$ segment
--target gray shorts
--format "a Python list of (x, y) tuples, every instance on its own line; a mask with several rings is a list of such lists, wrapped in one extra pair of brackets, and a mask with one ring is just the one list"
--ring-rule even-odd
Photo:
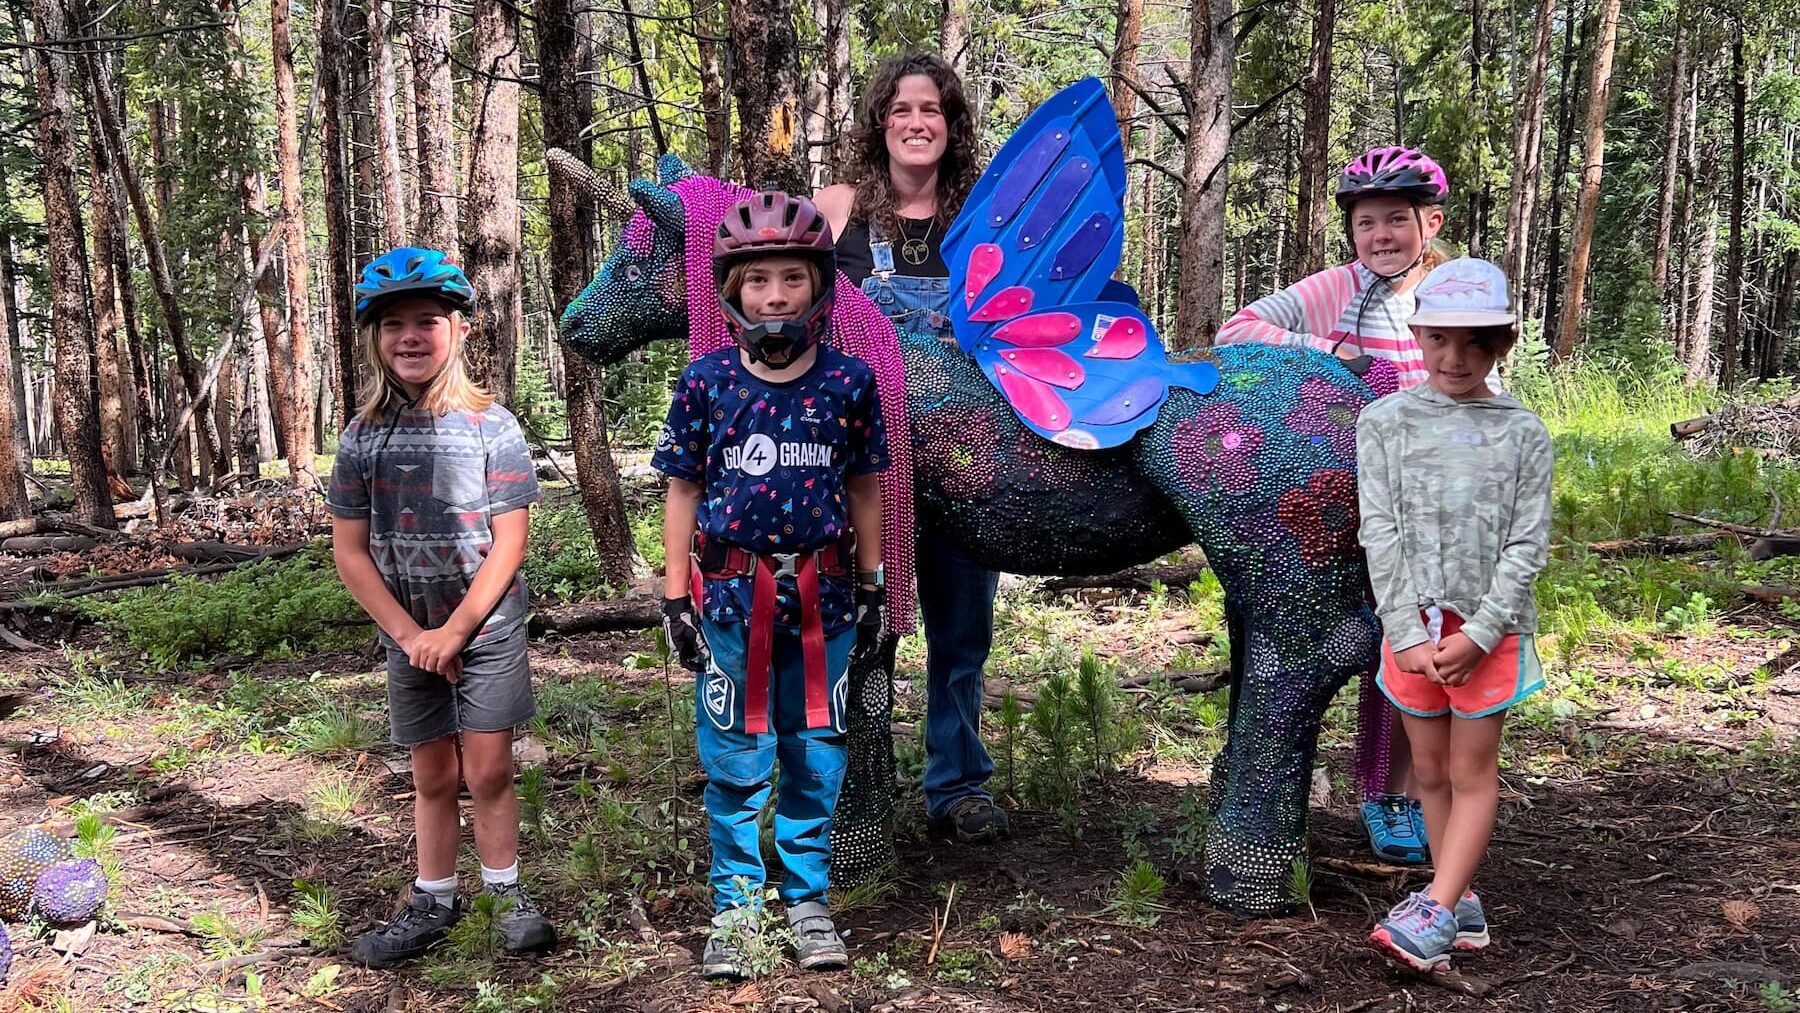
[(404, 652), (390, 646), (387, 652), (388, 697), (391, 739), (397, 745), (412, 747), (464, 731), (506, 731), (530, 720), (536, 713), (528, 665), (526, 628), (522, 622), (513, 631), (490, 642), (463, 650), (463, 670), (459, 681), (453, 685), (441, 675), (413, 668)]

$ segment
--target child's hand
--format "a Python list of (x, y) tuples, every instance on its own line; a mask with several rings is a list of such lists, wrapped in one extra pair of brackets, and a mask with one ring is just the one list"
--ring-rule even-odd
[(1426, 677), (1435, 683), (1442, 683), (1434, 658), (1435, 646), (1427, 641), (1395, 653), (1396, 663), (1401, 670), (1409, 673)]
[(1486, 656), (1486, 651), (1465, 635), (1459, 632), (1443, 638), (1437, 647), (1433, 660), (1443, 683), (1449, 686), (1462, 686), (1468, 682), (1476, 668)]
[(699, 620), (691, 597), (683, 596), (678, 598), (665, 598), (661, 605), (664, 634), (670, 648), (680, 666), (697, 673), (709, 668), (711, 656), (699, 626)]
[(459, 679), (462, 668), (460, 654), (466, 644), (466, 638), (445, 627), (425, 630), (413, 639), (408, 651), (410, 663), (417, 669), (443, 674), (452, 684)]

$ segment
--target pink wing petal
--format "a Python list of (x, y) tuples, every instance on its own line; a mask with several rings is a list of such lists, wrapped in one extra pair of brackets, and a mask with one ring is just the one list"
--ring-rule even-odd
[(1005, 350), (1000, 354), (1003, 363), (1046, 383), (1067, 389), (1078, 388), (1085, 380), (1085, 370), (1075, 359), (1063, 352), (1053, 348), (1018, 348)]
[(1131, 317), (1123, 317), (1115, 320), (1097, 342), (1085, 354), (1090, 357), (1114, 359), (1130, 359), (1142, 353), (1147, 345), (1147, 333), (1143, 322)]
[(1023, 286), (1013, 286), (1002, 290), (984, 304), (981, 308), (970, 315), (970, 320), (978, 322), (992, 322), (1011, 318), (1030, 311), (1034, 296), (1032, 290)]
[(999, 364), (994, 367), (997, 380), (1010, 404), (1032, 424), (1046, 430), (1060, 431), (1069, 427), (1070, 413), (1067, 405), (1049, 385)]
[(965, 290), (965, 307), (973, 307), (976, 298), (1000, 271), (1004, 262), (1003, 252), (998, 245), (986, 243), (977, 245), (970, 253), (967, 266), (967, 286)]
[(993, 335), (996, 340), (1021, 347), (1052, 347), (1065, 344), (1079, 335), (1081, 331), (1081, 320), (1073, 314), (1062, 312), (1048, 312), (1015, 319), (997, 329)]

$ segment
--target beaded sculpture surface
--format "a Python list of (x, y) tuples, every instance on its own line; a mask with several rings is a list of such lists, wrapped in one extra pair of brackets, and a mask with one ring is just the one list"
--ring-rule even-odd
[[(905, 500), (885, 502), (884, 549), (910, 545), (910, 511), (916, 507), (984, 567), (1041, 575), (1109, 573), (1198, 541), (1224, 586), (1232, 654), (1232, 705), (1228, 740), (1213, 764), (1204, 874), (1208, 898), (1231, 910), (1256, 917), (1284, 913), (1295, 903), (1285, 887), (1296, 859), (1304, 855), (1308, 787), (1320, 720), (1336, 691), (1378, 658), (1380, 627), (1366, 599), (1366, 570), (1356, 539), (1354, 425), (1361, 407), (1398, 386), (1391, 365), (1380, 361), (1359, 377), (1333, 356), (1250, 344), (1212, 349), (1190, 359), (1215, 366), (1221, 379), (1209, 395), (1171, 388), (1154, 421), (1125, 446), (1078, 451), (1032, 432), (963, 350), (926, 335), (898, 334), (854, 286), (840, 284), (833, 339), (876, 368), (889, 431), (910, 424), (912, 453), (883, 475), (884, 497), (907, 489)], [(607, 365), (652, 340), (688, 338), (696, 355), (728, 342), (710, 286), (710, 235), (730, 203), (747, 190), (692, 173), (671, 156), (663, 156), (660, 182), (634, 181), (630, 191), (638, 206), (619, 247), (563, 318), (563, 337), (576, 351)], [(833, 830), (833, 885), (850, 885), (869, 869), (894, 791), (886, 714), (865, 714), (863, 742), (853, 715), (849, 771)], [(887, 754), (884, 775), (858, 774), (859, 755)], [(1382, 750), (1368, 749), (1359, 773), (1364, 781), (1379, 779)], [(887, 556), (891, 583), (910, 585), (911, 567)]]
[(33, 893), (33, 905), (46, 921), (55, 924), (85, 923), (95, 915), (106, 900), (109, 882), (99, 863), (92, 859), (75, 859), (50, 866), (37, 877)]
[(0, 838), (0, 920), (16, 921), (22, 918), (29, 906), (37, 879), (46, 868), (71, 857), (67, 842), (37, 827), (27, 827)]

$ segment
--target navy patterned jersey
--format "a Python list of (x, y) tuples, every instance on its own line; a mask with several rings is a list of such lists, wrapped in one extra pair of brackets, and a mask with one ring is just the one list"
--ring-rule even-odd
[[(880, 471), (887, 466), (887, 448), (873, 373), (865, 363), (831, 348), (820, 348), (816, 363), (801, 377), (781, 383), (757, 379), (741, 364), (736, 347), (695, 359), (681, 375), (652, 463), (660, 472), (703, 486), (696, 526), (706, 538), (763, 554), (809, 551), (839, 540), (850, 525), (843, 481), (848, 476)], [(708, 618), (721, 623), (749, 621), (752, 581), (743, 578), (707, 582), (704, 605)], [(851, 578), (821, 581), (822, 611), (826, 632), (840, 632), (855, 620)], [(776, 625), (783, 630), (797, 629), (797, 601), (792, 578), (782, 579)]]
[[(533, 504), (541, 494), (520, 426), (512, 414), (497, 403), (481, 412), (452, 412), (438, 417), (414, 408), (402, 408), (380, 424), (354, 419), (342, 434), (327, 496), (327, 507), (335, 517), (370, 520), (370, 553), (390, 592), (424, 629), (441, 627), (460, 604), (493, 544), (490, 517)], [(522, 576), (517, 576), (470, 643), (477, 646), (510, 633), (526, 616), (528, 597)], [(384, 631), (380, 640), (394, 646)]]

